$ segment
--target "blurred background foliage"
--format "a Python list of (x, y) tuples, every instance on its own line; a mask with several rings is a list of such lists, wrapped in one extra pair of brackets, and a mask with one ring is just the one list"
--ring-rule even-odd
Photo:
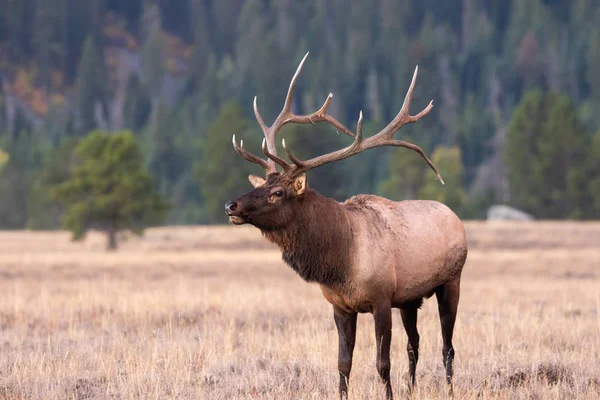
[(61, 182), (50, 186), (50, 195), (64, 207), (63, 226), (72, 232), (73, 241), (85, 238), (88, 230), (93, 229), (105, 232), (107, 236), (107, 249), (114, 250), (118, 247), (117, 236), (120, 231), (128, 231), (141, 236), (146, 226), (161, 223), (170, 207), (155, 189), (150, 174), (144, 166), (143, 160), (134, 136), (130, 131), (122, 131), (114, 133), (95, 131), (79, 142), (73, 150), (70, 171), (67, 178)]
[[(406, 149), (377, 149), (309, 173), (310, 186), (339, 200), (361, 192), (385, 195), (393, 199), (430, 198), (444, 201), (465, 218), (482, 218), (491, 203), (504, 203), (519, 207), (539, 218), (597, 218), (600, 214), (600, 78), (600, 0), (376, 0), (369, 2), (338, 0), (90, 0), (0, 0), (0, 228), (58, 228), (64, 208), (49, 196), (50, 188), (69, 180), (71, 156), (76, 144), (96, 129), (108, 132), (131, 130), (158, 191), (171, 205), (166, 224), (226, 223), (222, 203), (251, 188), (245, 175), (262, 171), (236, 156), (229, 141), (234, 133), (257, 153), (262, 138), (252, 113), (252, 99), (256, 94), (262, 114), (269, 124), (281, 109), (290, 78), (304, 53), (311, 51), (293, 99), (296, 113), (308, 113), (318, 109), (330, 91), (335, 95), (329, 112), (353, 130), (360, 110), (365, 114), (365, 136), (380, 130), (394, 117), (403, 101), (415, 65), (420, 65), (413, 114), (434, 98), (436, 107), (425, 119), (400, 131), (397, 136), (417, 143), (436, 161), (447, 184), (441, 187), (423, 161)], [(311, 157), (350, 143), (350, 139), (330, 126), (321, 124), (286, 128), (282, 134), (299, 157)]]

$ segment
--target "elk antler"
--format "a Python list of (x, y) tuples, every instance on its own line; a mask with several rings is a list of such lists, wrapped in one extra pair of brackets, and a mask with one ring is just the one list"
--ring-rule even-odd
[(339, 130), (348, 135), (354, 137), (352, 132), (333, 117), (327, 114), (327, 109), (334, 94), (330, 93), (322, 107), (317, 111), (308, 115), (295, 115), (291, 110), (292, 100), (296, 83), (301, 70), (306, 59), (309, 53), (306, 54), (299, 65), (291, 81), (284, 105), (279, 115), (271, 126), (267, 127), (258, 109), (257, 102), (257, 97), (254, 98), (253, 108), (257, 120), (263, 132), (264, 136), (262, 147), (264, 154), (268, 157), (268, 161), (261, 158), (247, 151), (243, 147), (243, 141), (238, 147), (234, 134), (233, 141), (234, 148), (238, 154), (247, 160), (256, 163), (266, 170), (267, 174), (276, 172), (276, 168), (275, 163), (279, 164), (285, 171), (290, 169), (289, 164), (277, 156), (277, 152), (275, 142), (276, 135), (283, 126), (289, 123), (309, 124), (313, 124), (317, 122), (325, 121), (331, 124)]
[[(254, 110), (257, 120), (263, 131), (265, 137), (262, 144), (262, 151), (268, 157), (267, 161), (243, 149), (243, 140), (238, 147), (234, 134), (233, 141), (234, 149), (242, 157), (263, 167), (268, 174), (276, 171), (275, 163), (281, 166), (285, 175), (294, 177), (322, 165), (344, 159), (369, 149), (386, 145), (407, 148), (417, 152), (426, 162), (435, 173), (442, 184), (444, 183), (436, 167), (419, 146), (402, 140), (393, 139), (393, 135), (406, 124), (413, 123), (419, 120), (430, 112), (433, 107), (433, 101), (422, 111), (413, 117), (409, 112), (416, 81), (418, 70), (417, 66), (403, 104), (398, 114), (383, 130), (370, 137), (363, 139), (362, 132), (362, 111), (360, 111), (356, 135), (326, 112), (334, 95), (329, 94), (321, 108), (312, 114), (299, 116), (292, 113), (291, 104), (297, 78), (309, 53), (306, 53), (291, 81), (283, 108), (271, 127), (267, 127), (258, 110), (255, 96), (254, 101)], [(300, 160), (293, 156), (282, 139), (282, 144), (291, 164), (278, 157), (275, 144), (275, 138), (279, 130), (288, 123), (308, 124), (325, 121), (354, 139), (352, 144), (342, 149), (304, 161)]]

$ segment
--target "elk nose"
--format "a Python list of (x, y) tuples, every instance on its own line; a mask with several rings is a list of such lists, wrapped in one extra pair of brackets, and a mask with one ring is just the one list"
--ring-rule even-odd
[(238, 205), (235, 201), (230, 201), (225, 204), (225, 212), (228, 214), (234, 213), (238, 206)]

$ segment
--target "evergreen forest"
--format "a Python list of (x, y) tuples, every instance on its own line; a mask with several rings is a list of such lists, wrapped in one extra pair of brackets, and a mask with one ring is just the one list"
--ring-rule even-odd
[[(270, 125), (282, 107), (291, 78), (304, 54), (310, 52), (297, 85), (292, 110), (305, 115), (319, 109), (330, 92), (334, 94), (329, 113), (353, 130), (362, 109), (366, 137), (384, 128), (400, 109), (416, 66), (420, 67), (411, 111), (415, 115), (433, 99), (435, 107), (424, 119), (399, 131), (395, 137), (420, 145), (441, 171), (444, 187), (416, 153), (400, 148), (379, 148), (309, 172), (309, 186), (340, 201), (361, 192), (382, 195), (392, 199), (429, 198), (443, 201), (464, 218), (484, 218), (491, 204), (508, 204), (542, 219), (596, 219), (600, 214), (600, 0), (302, 0), (0, 0), (0, 229), (58, 229), (66, 207), (52, 195), (73, 174), (77, 144), (91, 134), (131, 132), (156, 191), (170, 206), (163, 223), (170, 225), (228, 223), (222, 207), (226, 201), (252, 188), (246, 176), (264, 172), (238, 156), (230, 145), (233, 134), (258, 155), (263, 135), (251, 109), (255, 95), (265, 121)], [(280, 135), (298, 158), (313, 157), (351, 144), (351, 139), (326, 123), (285, 127)]]

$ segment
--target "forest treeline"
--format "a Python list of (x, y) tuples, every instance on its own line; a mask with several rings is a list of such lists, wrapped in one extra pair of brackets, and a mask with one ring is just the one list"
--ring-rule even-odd
[[(482, 218), (490, 204), (503, 203), (519, 207), (539, 218), (597, 218), (600, 214), (600, 62), (600, 0), (376, 0), (372, 1), (322, 0), (0, 0), (0, 229), (50, 229), (59, 227), (64, 208), (49, 194), (71, 176), (75, 144), (94, 131), (132, 131), (155, 187), (171, 206), (166, 224), (226, 223), (223, 202), (251, 188), (246, 175), (261, 171), (235, 154), (230, 141), (234, 133), (251, 150), (260, 154), (261, 133), (251, 110), (255, 94), (264, 119), (270, 124), (281, 108), (292, 75), (306, 51), (311, 51), (298, 83), (293, 105), (295, 113), (309, 113), (319, 108), (330, 91), (334, 96), (329, 112), (353, 130), (362, 109), (365, 137), (383, 128), (398, 113), (416, 65), (420, 66), (412, 109), (415, 114), (434, 99), (435, 109), (419, 123), (405, 127), (396, 137), (418, 143), (440, 168), (447, 185), (441, 186), (422, 159), (405, 148), (376, 149), (310, 173), (310, 186), (340, 200), (358, 193), (375, 193), (395, 199), (432, 198), (446, 202), (466, 218)], [(352, 140), (325, 123), (308, 126), (287, 126), (280, 134), (299, 157), (310, 157), (347, 145)]]

